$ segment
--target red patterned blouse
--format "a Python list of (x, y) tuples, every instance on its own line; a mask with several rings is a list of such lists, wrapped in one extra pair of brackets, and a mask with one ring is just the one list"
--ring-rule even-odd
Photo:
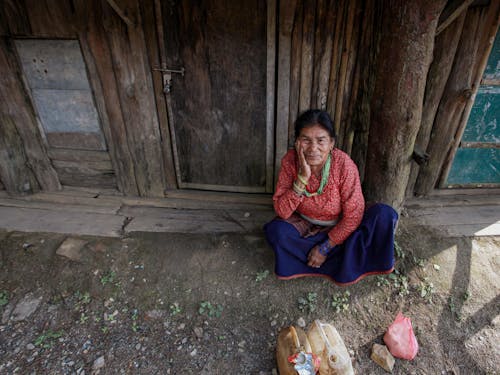
[[(358, 169), (350, 157), (342, 151), (335, 148), (332, 152), (332, 156), (329, 179), (321, 195), (310, 197), (296, 195), (293, 189), (293, 182), (297, 178), (298, 162), (295, 149), (289, 150), (282, 160), (275, 194), (273, 195), (274, 208), (278, 216), (287, 220), (295, 211), (312, 219), (325, 221), (338, 220), (337, 224), (330, 230), (329, 235), (331, 242), (337, 245), (343, 243), (347, 238), (360, 224), (363, 216), (365, 203), (361, 188)], [(321, 181), (321, 176), (317, 177), (312, 174), (307, 187), (308, 191), (313, 192), (318, 189)]]

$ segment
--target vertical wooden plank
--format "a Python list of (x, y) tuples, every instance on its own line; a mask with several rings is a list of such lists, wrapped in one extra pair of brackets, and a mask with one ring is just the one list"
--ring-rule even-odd
[(357, 164), (361, 179), (363, 182), (364, 176), (369, 134), (370, 118), (370, 102), (374, 88), (376, 67), (376, 62), (378, 47), (378, 43), (380, 38), (379, 27), (382, 19), (380, 3), (376, 0), (369, 0), (363, 3), (364, 7), (361, 36), (361, 41), (358, 48), (359, 86), (360, 86), (353, 111), (352, 121), (354, 130), (354, 136), (351, 157)]
[(478, 44), (478, 33), (480, 29), (481, 9), (475, 8), (470, 8), (467, 13), (453, 66), (446, 84), (436, 115), (427, 151), (430, 157), (428, 163), (420, 167), (420, 171), (415, 186), (415, 194), (420, 195), (427, 195), (434, 189), (441, 173), (443, 164), (452, 144), (461, 117), (466, 105), (468, 98), (472, 95), (473, 73)]
[[(425, 152), (428, 146), (434, 121), (453, 63), (462, 31), (466, 13), (465, 12), (441, 33), (436, 38), (432, 62), (427, 77), (421, 124), (416, 139), (414, 148)], [(407, 197), (413, 196), (414, 189), (416, 181), (420, 168), (418, 164), (412, 163), (410, 176), (406, 192)]]
[(297, 0), (292, 0), (287, 2), (281, 0), (279, 7), (278, 56), (277, 112), (276, 131), (275, 181), (276, 181), (280, 165), (281, 159), (285, 154), (287, 150), (288, 132), (288, 127), (290, 115), (289, 111), (290, 97), (291, 40), (295, 11), (297, 4)]
[(303, 0), (303, 28), (302, 45), (301, 68), (300, 87), (299, 112), (303, 112), (311, 107), (311, 101), (314, 66), (314, 45), (316, 10), (316, 0)]
[(339, 148), (343, 148), (344, 135), (345, 131), (345, 122), (342, 121), (342, 117), (345, 113), (344, 109), (346, 86), (348, 86), (349, 76), (349, 53), (351, 52), (352, 36), (353, 24), (356, 5), (357, 1), (349, 1), (347, 4), (345, 30), (345, 36), (343, 41), (343, 45), (340, 65), (339, 76), (336, 99), (337, 98), (335, 109), (335, 119), (334, 121), (337, 127), (337, 145)]
[[(140, 2), (144, 28), (144, 32), (150, 64), (154, 68), (166, 67), (165, 49), (163, 33), (163, 25), (161, 7), (159, 0), (147, 0)], [(165, 167), (166, 188), (171, 189), (177, 188), (176, 173), (173, 157), (167, 110), (167, 105), (163, 89), (163, 76), (161, 71), (155, 70), (151, 70), (154, 92), (162, 142), (162, 151)]]
[(303, 4), (301, 1), (296, 7), (292, 29), (291, 43), (290, 70), (290, 88), (288, 132), (288, 145), (292, 147), (294, 136), (294, 122), (299, 113), (300, 84), (301, 80), (300, 78), (301, 70), (301, 60), (303, 25)]
[(345, 0), (340, 0), (337, 4), (337, 14), (335, 28), (335, 34), (332, 55), (327, 102), (327, 111), (330, 113), (335, 126), (336, 133), (338, 134), (338, 129), (340, 124), (336, 123), (335, 120), (337, 97), (339, 73), (340, 57), (342, 52), (343, 40), (343, 34), (345, 19), (345, 12), (346, 8), (345, 4)]
[(39, 186), (33, 173), (29, 166), (29, 162), (25, 154), (22, 140), (17, 131), (16, 126), (11, 116), (6, 114), (0, 113), (0, 178), (3, 182), (7, 191), (13, 193), (33, 193), (39, 190)]
[(73, 38), (77, 36), (77, 31), (75, 27), (76, 21), (74, 18), (74, 13), (71, 1), (61, 0), (24, 0), (26, 5), (26, 9), (30, 23), (32, 35), (37, 37), (56, 38)]
[(164, 196), (164, 171), (162, 153), (160, 143), (160, 132), (153, 94), (153, 88), (142, 26), (137, 0), (122, 1), (123, 6), (135, 12), (132, 16), (137, 22), (136, 26), (127, 26), (123, 21), (108, 4), (103, 4), (103, 8), (105, 20), (104, 25), (111, 52), (121, 106), (127, 133), (127, 139), (134, 164), (137, 187), (140, 196), (159, 197)]
[(294, 131), (294, 122), (299, 113), (300, 88), (301, 80), (301, 66), (302, 48), (303, 26), (303, 19), (304, 15), (303, 12), (303, 2), (300, 2), (296, 7), (293, 21), (291, 41), (290, 64), (290, 89), (289, 110), (288, 133), (289, 146), (293, 145)]
[(359, 82), (359, 62), (358, 60), (360, 39), (362, 23), (361, 14), (361, 5), (359, 1), (354, 1), (351, 3), (352, 9), (352, 33), (350, 44), (348, 51), (348, 63), (346, 84), (344, 88), (344, 107), (342, 111), (342, 116), (341, 120), (344, 131), (343, 150), (350, 155), (352, 151), (352, 147), (354, 138), (354, 125), (352, 120), (354, 103), (356, 100), (358, 94)]
[(5, 0), (0, 2), (0, 35), (5, 36), (18, 36), (31, 35), (31, 30), (24, 0)]
[(7, 38), (2, 37), (0, 40), (0, 114), (13, 121), (17, 127), (17, 131), (24, 145), (24, 151), (30, 167), (40, 186), (44, 190), (59, 190), (61, 187), (56, 173), (51, 164), (46, 151), (31, 103), (25, 90), (22, 84), (22, 76), (16, 61), (12, 44)]
[(274, 184), (274, 134), (275, 82), (276, 60), (276, 22), (277, 0), (268, 0), (267, 5), (267, 26), (266, 30), (267, 34), (267, 55), (266, 78), (266, 192), (272, 192)]
[(315, 42), (315, 65), (313, 89), (313, 106), (320, 109), (325, 110), (327, 105), (328, 84), (330, 73), (335, 31), (335, 24), (337, 13), (336, 3), (332, 0), (323, 0), (318, 3)]
[(125, 124), (118, 94), (119, 89), (115, 77), (111, 54), (107, 41), (106, 34), (102, 23), (103, 19), (102, 4), (101, 0), (75, 0), (74, 2), (79, 22), (79, 37), (89, 71), (91, 83), (95, 91), (96, 102), (102, 121), (103, 129), (116, 175), (118, 189), (126, 195), (139, 195), (135, 175), (135, 169), (129, 146)]

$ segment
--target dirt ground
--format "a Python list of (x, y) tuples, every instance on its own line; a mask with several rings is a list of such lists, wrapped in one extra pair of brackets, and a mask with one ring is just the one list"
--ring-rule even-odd
[(391, 275), (367, 278), (353, 286), (339, 287), (326, 280), (314, 278), (279, 281), (273, 275), (273, 255), (261, 233), (204, 235), (196, 234), (136, 233), (122, 238), (74, 237), (85, 241), (81, 249), (68, 258), (55, 253), (67, 235), (42, 233), (0, 232), (0, 374), (118, 374), (276, 374), (274, 353), (277, 335), (281, 327), (311, 322), (315, 319), (330, 321), (335, 325), (347, 345), (357, 374), (385, 374), (384, 370), (369, 359), (372, 343), (382, 343), (382, 336), (399, 310), (411, 318), (421, 348), (414, 361), (396, 360), (393, 374), (500, 374), (500, 237), (446, 238), (426, 228), (406, 223), (403, 217), (398, 228), (397, 271)]

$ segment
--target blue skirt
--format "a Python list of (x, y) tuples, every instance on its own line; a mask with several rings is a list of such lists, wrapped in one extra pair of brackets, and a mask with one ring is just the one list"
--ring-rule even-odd
[(294, 226), (277, 218), (268, 223), (264, 227), (267, 239), (275, 253), (275, 274), (282, 279), (288, 279), (306, 276), (314, 276), (325, 277), (337, 284), (348, 285), (357, 282), (367, 275), (380, 274), (386, 274), (392, 272), (394, 267), (394, 236), (398, 215), (392, 207), (379, 203), (367, 209), (360, 225), (346, 240), (343, 244), (335, 246), (330, 252), (320, 268), (312, 268), (307, 265), (307, 255), (314, 246), (324, 241), (328, 236), (328, 232), (321, 232), (311, 237), (303, 238)]

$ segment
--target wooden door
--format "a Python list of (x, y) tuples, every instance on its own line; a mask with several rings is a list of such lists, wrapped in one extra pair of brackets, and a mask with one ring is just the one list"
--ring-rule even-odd
[(274, 1), (256, 0), (208, 0), (200, 1), (179, 0), (175, 1), (162, 1), (162, 10), (166, 55), (166, 69), (183, 71), (184, 75), (174, 72), (165, 72), (172, 77), (163, 76), (168, 85), (166, 93), (178, 187), (227, 191), (252, 192), (272, 192), (274, 135), (273, 124), (274, 88)]

